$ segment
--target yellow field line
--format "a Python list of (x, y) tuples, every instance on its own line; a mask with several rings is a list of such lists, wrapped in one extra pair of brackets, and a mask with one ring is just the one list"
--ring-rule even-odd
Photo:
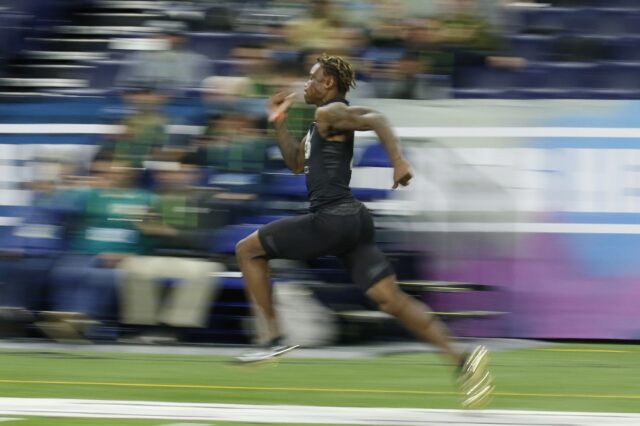
[(538, 351), (559, 352), (573, 352), (596, 353), (634, 353), (637, 351), (625, 350), (616, 350), (594, 349), (573, 349), (551, 348), (539, 348), (541, 349), (534, 349)]
[(621, 395), (599, 394), (564, 394), (542, 393), (528, 393), (506, 392), (495, 392), (494, 395), (499, 396), (524, 397), (550, 397), (557, 398), (555, 397), (566, 398), (578, 398), (601, 399), (621, 399), (640, 400), (640, 395)]
[(0, 383), (17, 384), (65, 385), (88, 386), (104, 386), (127, 387), (162, 388), (199, 389), (224, 390), (245, 390), (268, 391), (305, 392), (350, 393), (377, 393), (386, 394), (390, 393), (401, 394), (422, 394), (445, 395), (456, 395), (456, 392), (438, 391), (425, 391), (374, 389), (344, 389), (322, 388), (273, 387), (233, 386), (210, 385), (180, 384), (157, 384), (135, 383), (94, 382), (53, 381), (19, 380), (4, 380), (0, 379)]
[[(99, 382), (57, 381), (19, 380), (12, 380), (0, 379), (0, 383), (13, 384), (63, 385), (88, 386), (138, 387), (147, 388), (203, 389), (216, 390), (266, 391), (301, 392), (349, 393), (390, 394), (438, 395), (459, 395), (455, 392), (447, 391), (409, 390), (385, 389), (357, 389), (278, 387), (236, 386), (208, 385), (184, 384), (159, 384), (137, 383)], [(493, 395), (499, 396), (516, 397), (546, 397), (612, 399), (623, 399), (640, 400), (640, 395), (583, 394), (535, 393), (501, 392), (497, 392)]]

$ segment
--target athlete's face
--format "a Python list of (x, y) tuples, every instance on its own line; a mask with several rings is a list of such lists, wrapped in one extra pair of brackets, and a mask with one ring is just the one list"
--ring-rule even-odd
[(312, 104), (319, 105), (323, 103), (323, 101), (331, 87), (332, 83), (331, 79), (327, 76), (325, 74), (320, 63), (316, 63), (311, 69), (309, 78), (304, 87), (304, 96), (306, 104)]

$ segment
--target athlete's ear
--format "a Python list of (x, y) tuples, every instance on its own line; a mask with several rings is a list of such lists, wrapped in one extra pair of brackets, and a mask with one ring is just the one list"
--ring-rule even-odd
[(335, 77), (325, 74), (324, 82), (324, 86), (327, 91), (333, 88), (336, 84), (336, 82)]

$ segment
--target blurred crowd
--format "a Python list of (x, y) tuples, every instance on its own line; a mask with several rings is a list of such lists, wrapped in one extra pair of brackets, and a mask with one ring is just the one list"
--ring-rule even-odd
[[(221, 250), (221, 231), (261, 215), (290, 214), (293, 210), (271, 201), (304, 198), (304, 192), (267, 188), (270, 177), (283, 173), (284, 166), (265, 118), (265, 98), (279, 91), (300, 89), (320, 53), (346, 56), (357, 72), (357, 86), (350, 98), (426, 99), (435, 96), (434, 87), (456, 85), (459, 70), (470, 65), (494, 68), (517, 68), (526, 65), (523, 59), (505, 55), (500, 36), (502, 1), (456, 0), (437, 2), (387, 0), (265, 0), (240, 2), (209, 2), (204, 20), (198, 22), (208, 31), (232, 31), (265, 35), (232, 45), (227, 55), (214, 60), (195, 50), (186, 33), (192, 23), (178, 18), (155, 23), (154, 48), (138, 50), (126, 57), (118, 68), (115, 83), (125, 107), (119, 119), (119, 132), (107, 134), (85, 162), (69, 153), (36, 152), (30, 164), (31, 175), (24, 189), (31, 190), (31, 203), (20, 212), (22, 220), (3, 235), (0, 283), (0, 314), (16, 323), (36, 323), (40, 331), (58, 340), (114, 338), (113, 326), (124, 326), (124, 337), (163, 341), (180, 339), (180, 329), (207, 328), (211, 305), (219, 293), (221, 272), (236, 269), (232, 250)], [(207, 114), (200, 133), (177, 139), (166, 130), (171, 120), (166, 108), (188, 89), (195, 89)], [(301, 138), (313, 118), (313, 108), (297, 103), (286, 118), (293, 133)]]
[(169, 118), (165, 106), (172, 99), (163, 88), (149, 80), (137, 79), (135, 85), (126, 85), (122, 94), (124, 107), (119, 116), (120, 131), (105, 136), (86, 159), (69, 150), (52, 149), (36, 152), (26, 168), (31, 171), (22, 188), (31, 192), (31, 202), (20, 211), (21, 220), (3, 236), (0, 287), (0, 314), (14, 322), (35, 323), (40, 331), (57, 340), (90, 340), (119, 337), (143, 341), (173, 341), (180, 338), (179, 329), (203, 328), (209, 324), (209, 312), (220, 288), (218, 279), (222, 271), (236, 268), (232, 249), (219, 250), (226, 237), (217, 234), (227, 226), (241, 224), (260, 213), (286, 214), (290, 211), (268, 207), (270, 197), (263, 187), (269, 173), (280, 173), (284, 167), (272, 137), (267, 130), (263, 99), (246, 99), (240, 93), (249, 87), (248, 77), (225, 77), (223, 82), (211, 76), (207, 81), (208, 116), (201, 133), (192, 136), (184, 135), (177, 142), (168, 131)]
[[(257, 2), (242, 2), (234, 7), (227, 4), (228, 9), (236, 11), (235, 19), (219, 23), (225, 15), (215, 8), (216, 20), (207, 29), (232, 29), (266, 36), (233, 45), (225, 59), (229, 62), (222, 74), (243, 77), (219, 84), (242, 96), (265, 96), (305, 79), (310, 67), (321, 53), (340, 55), (352, 63), (357, 73), (357, 87), (351, 94), (352, 98), (368, 98), (423, 99), (442, 96), (438, 89), (444, 86), (455, 86), (459, 71), (471, 66), (495, 68), (516, 68), (526, 65), (522, 58), (508, 56), (500, 36), (500, 18), (504, 2), (480, 0), (452, 0), (441, 2), (417, 2), (393, 0), (363, 0), (350, 2), (335, 0), (289, 1), (274, 0)], [(130, 64), (118, 74), (118, 86), (144, 83), (168, 91), (199, 86), (208, 72), (217, 72), (208, 68), (207, 56), (192, 51), (185, 35), (186, 23), (159, 23), (158, 38), (168, 49), (138, 53), (130, 56)]]

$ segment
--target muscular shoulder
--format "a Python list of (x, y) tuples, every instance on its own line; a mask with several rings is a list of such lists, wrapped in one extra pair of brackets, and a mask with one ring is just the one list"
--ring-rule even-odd
[(323, 106), (317, 108), (315, 114), (316, 121), (325, 121), (333, 122), (345, 118), (348, 114), (348, 106), (341, 102), (334, 102), (327, 105)]
[(316, 109), (316, 124), (322, 135), (328, 134), (333, 130), (343, 130), (362, 131), (371, 130), (375, 121), (379, 119), (379, 114), (368, 108), (364, 107), (348, 106), (342, 103), (336, 102)]
[[(336, 102), (317, 108), (315, 115), (316, 127), (321, 136), (327, 140), (335, 140), (335, 131), (340, 130), (350, 130), (344, 128), (344, 123), (348, 122), (348, 113), (346, 104)], [(340, 139), (344, 139), (343, 135)]]

